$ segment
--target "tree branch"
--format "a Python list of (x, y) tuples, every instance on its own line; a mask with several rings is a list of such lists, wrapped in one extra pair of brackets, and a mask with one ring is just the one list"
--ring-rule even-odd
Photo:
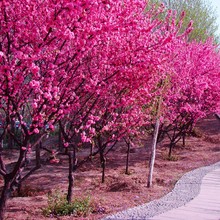
[(28, 172), (24, 177), (22, 177), (20, 181), (23, 182), (24, 181), (30, 176), (37, 170), (41, 167), (36, 167), (38, 166), (35, 167)]

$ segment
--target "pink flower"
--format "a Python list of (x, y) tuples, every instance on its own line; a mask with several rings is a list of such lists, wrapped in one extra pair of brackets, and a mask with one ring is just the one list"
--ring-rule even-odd
[(38, 106), (38, 105), (35, 101), (32, 105), (35, 110)]
[(39, 129), (37, 128), (35, 128), (33, 132), (36, 134), (40, 133), (39, 132)]
[(68, 147), (69, 145), (69, 143), (65, 142), (64, 145), (64, 147)]
[(50, 161), (51, 164), (58, 164), (60, 161), (60, 159), (56, 158), (52, 159)]
[(54, 130), (54, 125), (50, 124), (52, 125), (49, 125), (49, 127), (53, 132)]

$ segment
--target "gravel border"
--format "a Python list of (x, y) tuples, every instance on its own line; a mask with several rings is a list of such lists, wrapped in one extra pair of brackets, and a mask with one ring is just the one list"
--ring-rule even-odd
[(130, 220), (132, 219), (137, 220), (141, 220), (148, 219), (152, 217), (160, 214), (170, 210), (184, 205), (194, 198), (198, 195), (200, 191), (200, 187), (203, 177), (208, 173), (215, 169), (220, 168), (220, 161), (214, 164), (209, 166), (198, 168), (187, 173), (182, 176), (178, 181), (172, 191), (163, 197), (157, 200), (152, 201), (148, 203), (116, 213), (110, 216), (103, 218), (103, 220), (117, 219)]

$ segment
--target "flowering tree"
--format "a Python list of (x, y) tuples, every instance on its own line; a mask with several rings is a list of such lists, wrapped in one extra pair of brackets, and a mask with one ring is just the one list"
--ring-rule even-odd
[[(151, 106), (153, 111), (152, 118), (154, 123), (156, 115), (158, 117), (158, 108), (160, 112), (155, 128), (154, 126), (155, 132), (158, 128), (159, 136), (164, 137), (166, 134), (170, 141), (169, 154), (170, 158), (173, 146), (182, 139), (184, 145), (186, 134), (190, 132), (195, 124), (198, 120), (213, 112), (217, 112), (219, 108), (219, 96), (217, 95), (219, 92), (219, 52), (213, 41), (209, 39), (205, 43), (199, 42), (187, 42), (184, 38), (178, 37), (169, 46), (170, 53), (167, 57), (167, 65), (169, 68), (164, 69), (164, 78), (157, 77), (161, 81), (156, 84), (153, 101)], [(148, 186), (151, 186), (152, 182), (152, 172), (149, 173)], [(154, 134), (154, 143), (156, 143), (157, 139)], [(152, 162), (149, 170), (153, 170)]]
[[(150, 70), (160, 62), (157, 58), (161, 51), (160, 48), (170, 41), (176, 30), (164, 31), (169, 25), (170, 12), (167, 16), (167, 20), (163, 22), (157, 19), (151, 18), (163, 12), (163, 5), (159, 8), (153, 8), (144, 13), (145, 3), (141, 1), (127, 1), (127, 5), (121, 2), (107, 1), (106, 6), (100, 13), (101, 25), (99, 20), (93, 23), (101, 28), (98, 34), (96, 43), (90, 47), (88, 55), (84, 57), (82, 66), (84, 77), (84, 82), (76, 93), (78, 98), (78, 106), (71, 107), (71, 111), (60, 123), (60, 125), (63, 136), (65, 146), (69, 146), (73, 149), (72, 162), (70, 167), (77, 167), (75, 150), (77, 146), (74, 140), (79, 136), (83, 142), (95, 142), (100, 154), (100, 158), (104, 173), (105, 166), (105, 159), (104, 152), (111, 143), (114, 144), (125, 135), (137, 131), (139, 127), (143, 122), (142, 118), (143, 114), (141, 110), (143, 102), (146, 104), (147, 85), (152, 73)], [(73, 177), (69, 174), (70, 185), (72, 185)], [(104, 174), (101, 180), (104, 181)]]
[[(1, 64), (0, 69), (1, 73), (0, 78), (0, 93), (1, 101), (0, 106), (1, 112), (4, 116), (4, 131), (1, 136), (3, 137), (6, 131), (19, 147), (19, 152), (18, 159), (12, 171), (8, 171), (5, 167), (2, 155), (2, 147), (0, 154), (0, 173), (4, 179), (4, 186), (1, 197), (0, 208), (0, 217), (2, 220), (7, 199), (18, 181), (22, 182), (21, 172), (25, 165), (25, 160), (28, 150), (34, 147), (38, 142), (32, 143), (30, 138), (37, 135), (39, 139), (43, 137), (47, 126), (52, 131), (55, 123), (59, 120), (73, 108), (78, 106), (78, 99), (77, 92), (84, 83), (85, 79), (84, 71), (85, 65), (83, 65), (90, 48), (96, 43), (98, 34), (101, 30), (100, 22), (101, 16), (99, 12), (105, 8), (107, 4), (96, 1), (63, 1), (59, 2), (55, 1), (17, 1), (12, 0), (8, 1), (1, 1), (0, 26), (0, 60)], [(19, 121), (22, 137), (18, 139), (11, 126), (15, 121)]]
[[(149, 103), (145, 103), (144, 111), (149, 115), (148, 120), (151, 121), (153, 128), (154, 126), (154, 131), (152, 145), (150, 151), (149, 174), (147, 184), (149, 188), (152, 184), (153, 171), (156, 153), (156, 146), (158, 139), (161, 117), (163, 114), (163, 100), (170, 86), (172, 86), (170, 82), (170, 75), (173, 71), (172, 65), (172, 61), (176, 55), (173, 52), (174, 47), (175, 49), (176, 42), (185, 42), (189, 33), (191, 32), (192, 28), (192, 20), (188, 25), (188, 26), (183, 33), (181, 33), (182, 23), (184, 19), (185, 14), (183, 11), (178, 19), (176, 16), (176, 12), (169, 10), (166, 17), (167, 23), (165, 31), (169, 33), (172, 33), (171, 38), (166, 44), (162, 47), (157, 55), (155, 53), (155, 57), (158, 57), (159, 63), (157, 60), (157, 65), (151, 66), (152, 77), (148, 83), (152, 85), (148, 89), (151, 96), (151, 99)], [(157, 7), (156, 3), (153, 7)]]
[(217, 112), (219, 107), (219, 86), (220, 85), (219, 78), (219, 53), (217, 48), (211, 40), (204, 43), (190, 42), (192, 43), (182, 42), (179, 46), (175, 46), (176, 54), (178, 53), (178, 58), (173, 60), (173, 65), (175, 73), (171, 76), (171, 87), (164, 101), (165, 109), (164, 125), (163, 130), (168, 136), (170, 140), (170, 145), (169, 156), (171, 156), (171, 151), (176, 142), (182, 138), (184, 139), (186, 133), (191, 131), (192, 128), (199, 119), (203, 118), (209, 114)]

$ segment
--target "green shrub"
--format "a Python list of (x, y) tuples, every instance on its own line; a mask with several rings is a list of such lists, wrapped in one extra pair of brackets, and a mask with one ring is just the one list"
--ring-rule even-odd
[(15, 197), (29, 197), (41, 195), (45, 194), (45, 192), (40, 188), (32, 188), (32, 187), (28, 185), (25, 185), (21, 187), (19, 191), (17, 191), (13, 192), (12, 196)]
[(166, 154), (164, 153), (163, 152), (162, 157), (164, 160), (173, 161), (178, 161), (180, 158), (178, 156), (172, 155), (170, 157)]
[(55, 192), (55, 193), (51, 195), (48, 195), (48, 205), (47, 207), (43, 209), (43, 214), (46, 216), (57, 216), (72, 215), (77, 217), (81, 216), (85, 217), (89, 215), (93, 210), (93, 209), (90, 197), (88, 196), (80, 198), (76, 198), (70, 203), (68, 203), (65, 196), (60, 194), (60, 192), (56, 191)]
[(167, 160), (170, 161), (178, 161), (179, 159), (179, 157), (177, 156), (169, 156), (171, 157), (167, 156)]
[(199, 138), (203, 137), (204, 134), (203, 133), (199, 128), (195, 127), (194, 127), (190, 134), (191, 136)]

